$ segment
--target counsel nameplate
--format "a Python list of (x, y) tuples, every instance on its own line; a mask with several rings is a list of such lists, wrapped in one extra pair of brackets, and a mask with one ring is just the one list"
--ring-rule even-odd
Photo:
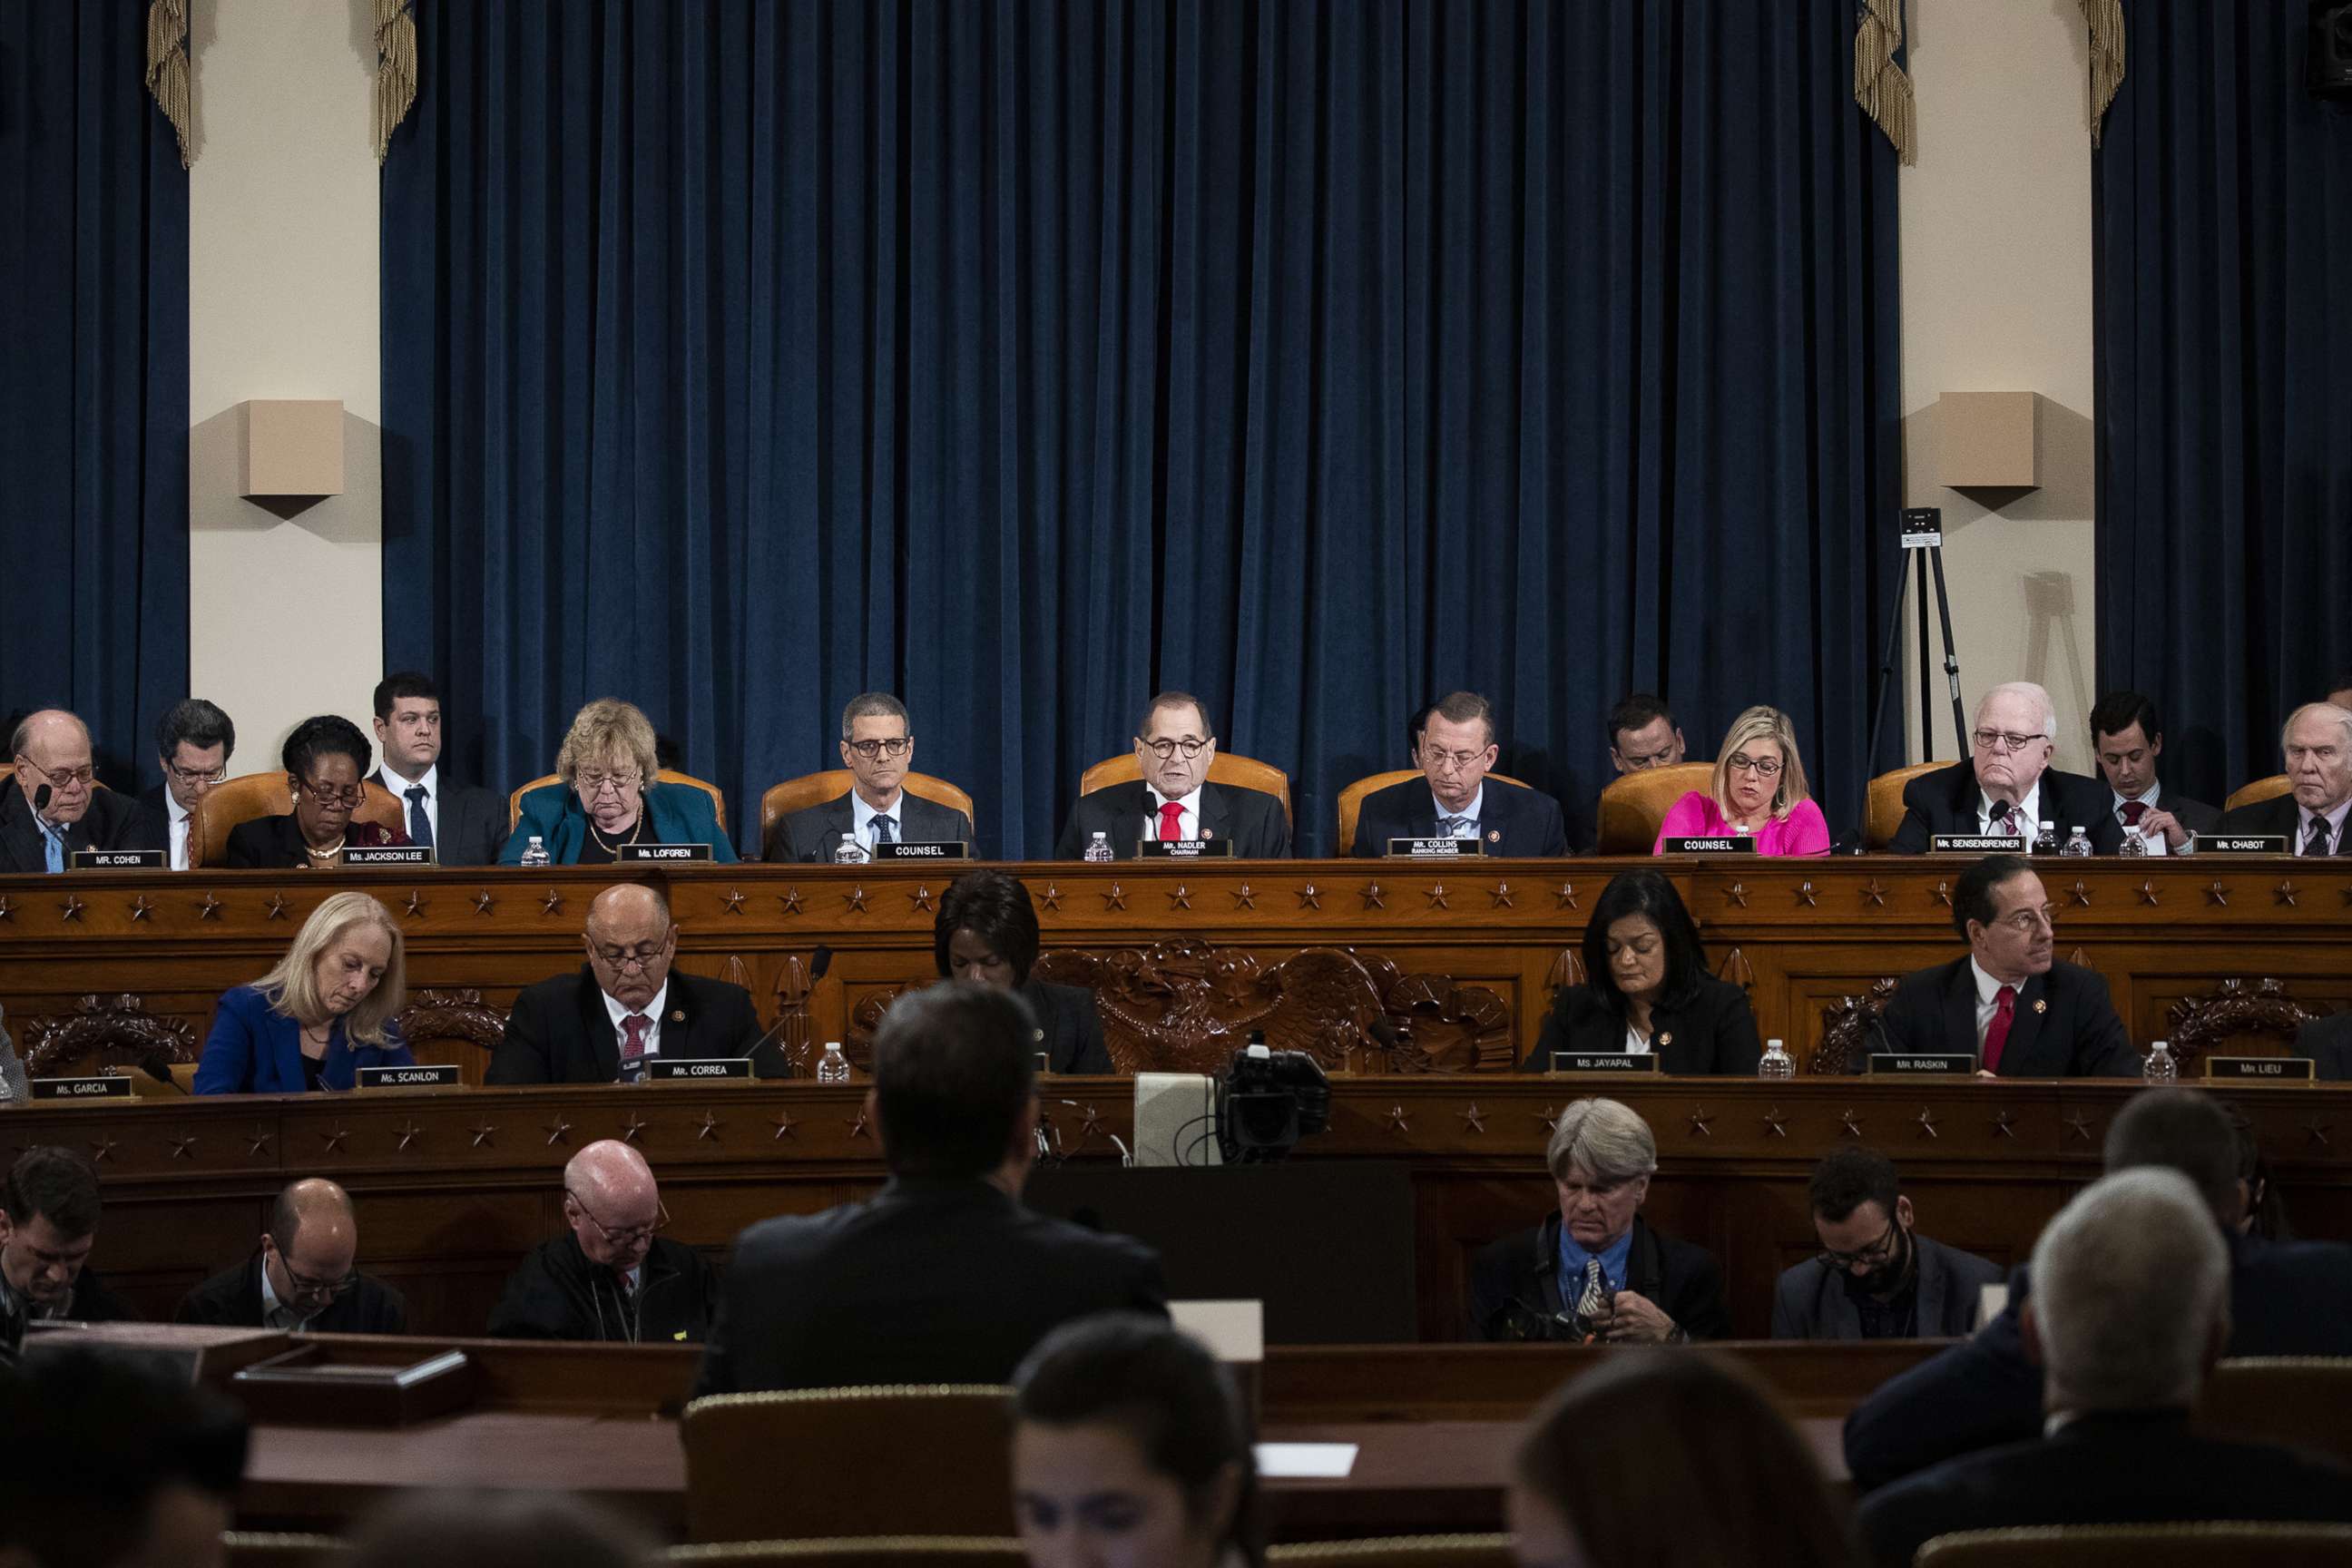
[(355, 1071), (356, 1087), (360, 1089), (457, 1089), (463, 1087), (458, 1067), (454, 1064), (415, 1064), (411, 1065), (359, 1068)]
[(657, 1058), (648, 1064), (648, 1079), (655, 1082), (699, 1082), (733, 1079), (750, 1080), (752, 1076), (751, 1058), (688, 1058), (663, 1059)]
[(2315, 1081), (2315, 1063), (2313, 1058), (2301, 1057), (2210, 1057), (2200, 1063), (2205, 1079), (2244, 1082), (2294, 1082), (2308, 1083)]
[(342, 854), (342, 865), (347, 868), (369, 866), (430, 866), (436, 864), (434, 850), (429, 847), (419, 845), (392, 846), (346, 847)]
[(168, 869), (169, 858), (166, 850), (150, 849), (84, 849), (72, 851), (69, 863), (72, 869)]
[(1906, 1076), (1970, 1076), (1978, 1070), (1978, 1057), (1973, 1053), (1877, 1052), (1870, 1055), (1867, 1061), (1868, 1073)]
[(962, 841), (891, 841), (873, 846), (873, 857), (877, 860), (968, 859), (971, 858), (969, 843)]
[(1550, 1072), (1570, 1074), (1643, 1073), (1655, 1075), (1661, 1071), (1660, 1058), (1653, 1053), (1636, 1054), (1622, 1052), (1585, 1052), (1554, 1051), (1551, 1055)]
[(29, 1086), (32, 1099), (37, 1100), (125, 1100), (136, 1097), (133, 1080), (129, 1076), (110, 1075), (93, 1075), (31, 1079)]
[(1138, 840), (1137, 858), (1182, 859), (1234, 857), (1234, 851), (1232, 840), (1216, 838), (1173, 840)]
[(1475, 838), (1467, 839), (1447, 836), (1433, 837), (1392, 837), (1388, 840), (1387, 855), (1394, 858), (1444, 858), (1485, 856), (1486, 850), (1483, 841)]
[(1685, 854), (1758, 853), (1753, 835), (1729, 835), (1726, 836), (1695, 836), (1664, 837), (1661, 842), (1660, 852), (1664, 854)]
[(2199, 854), (2285, 854), (2288, 848), (2288, 837), (2281, 835), (2199, 834), (2193, 836), (2193, 848)]
[(686, 862), (709, 861), (712, 859), (711, 847), (707, 844), (625, 844), (617, 847), (615, 859), (621, 862)]
[(1937, 834), (1931, 837), (1931, 851), (1937, 853), (1970, 853), (1977, 854), (2003, 853), (2024, 854), (2027, 848), (2026, 840), (2017, 836)]

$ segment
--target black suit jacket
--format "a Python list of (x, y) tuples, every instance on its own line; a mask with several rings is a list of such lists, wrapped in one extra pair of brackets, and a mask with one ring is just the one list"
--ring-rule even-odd
[[(1845, 1459), (1858, 1487), (1866, 1491), (1959, 1454), (2032, 1438), (2041, 1430), (2042, 1373), (2025, 1354), (2018, 1314), (2031, 1289), (2030, 1270), (2021, 1268), (2011, 1275), (2010, 1305), (1977, 1334), (1886, 1382), (1849, 1415), (1844, 1428)], [(2231, 1235), (2231, 1327), (2228, 1353), (2242, 1356), (2352, 1356), (2352, 1248), (2335, 1243), (2273, 1242)]]
[[(1529, 788), (1488, 778), (1484, 782), (1479, 826), (1489, 856), (1559, 858), (1569, 854), (1562, 816), (1556, 799)], [(1385, 856), (1391, 838), (1426, 838), (1439, 836), (1434, 798), (1425, 778), (1414, 778), (1370, 794), (1360, 803), (1352, 853), (1366, 858)]]
[[(509, 831), (508, 797), (484, 786), (456, 783), (444, 771), (436, 773), (437, 809), (434, 847), (436, 864), (446, 866), (484, 866), (495, 864)], [(409, 786), (379, 767), (368, 779), (401, 801), (404, 823), (407, 821), (408, 808), (403, 791)]]
[(2325, 1080), (2342, 1080), (2352, 1078), (2352, 1011), (2308, 1021), (2297, 1032), (2293, 1054), (2314, 1058), (2315, 1078)]
[(665, 1236), (655, 1237), (640, 1269), (638, 1289), (625, 1295), (613, 1268), (589, 1261), (573, 1233), (568, 1230), (534, 1248), (509, 1277), (487, 1328), (491, 1337), (655, 1344), (699, 1343), (706, 1341), (718, 1294), (718, 1276), (697, 1249)]
[[(173, 1320), (181, 1323), (256, 1328), (265, 1327), (261, 1284), (263, 1259), (257, 1251), (248, 1261), (204, 1281), (181, 1300)], [(306, 1332), (404, 1334), (406, 1331), (406, 1307), (401, 1293), (370, 1277), (362, 1274), (355, 1289), (337, 1299), (306, 1325)]]
[[(2106, 983), (2097, 973), (2060, 961), (2045, 974), (2030, 978), (2021, 989), (1998, 1076), (2019, 1078), (2130, 1077), (2138, 1072), (2138, 1062), (2111, 1003)], [(1885, 1049), (1897, 1052), (1976, 1051), (1976, 987), (1969, 956), (1911, 974), (1902, 980), (1882, 1013)]]
[[(226, 846), (226, 865), (232, 868), (312, 868), (306, 841), (292, 812), (280, 815), (267, 816), (238, 824), (230, 830)], [(378, 824), (354, 821), (348, 825), (344, 841), (350, 847), (370, 847), (407, 843), (404, 834), (397, 835)]]
[[(138, 845), (160, 847), (168, 852), (170, 846), (170, 819), (165, 785), (158, 784), (141, 793), (136, 798), (136, 815), (131, 830), (133, 840)], [(193, 833), (194, 824), (192, 818), (189, 828)]]
[[(527, 987), (518, 994), (502, 1037), (485, 1073), (486, 1085), (617, 1082), (620, 1068), (620, 1044), (594, 973), (584, 963), (575, 973), (557, 976)], [(663, 1004), (658, 1059), (717, 1059), (754, 1055), (754, 1073), (761, 1077), (787, 1077), (781, 1054), (772, 1043), (755, 1055), (751, 1049), (762, 1035), (748, 991), (730, 983), (686, 974), (673, 968)]]
[[(769, 862), (829, 863), (844, 835), (856, 831), (851, 792), (835, 798), (780, 817), (769, 831), (761, 858)], [(973, 825), (964, 812), (902, 792), (899, 814), (901, 840), (927, 842), (974, 841)]]
[[(89, 805), (81, 819), (65, 828), (63, 837), (68, 870), (72, 853), (87, 849), (169, 849), (168, 831), (148, 837), (161, 824), (151, 824), (136, 800), (117, 792), (93, 786)], [(47, 868), (45, 842), (31, 805), (13, 779), (0, 784), (0, 873), (42, 874)]]
[[(1918, 854), (1929, 852), (1932, 834), (1978, 834), (1979, 795), (1972, 761), (1965, 761), (1911, 780), (1902, 794), (1906, 814), (1888, 847), (1892, 853)], [(2104, 781), (2048, 768), (2041, 775), (2036, 810), (2052, 823), (2062, 845), (2074, 826), (2084, 826), (2096, 855), (2116, 854), (2121, 841), (2121, 825), (2112, 810), (2113, 794)]]
[[(1914, 1233), (1912, 1239), (1917, 1250), (1916, 1338), (1965, 1337), (1975, 1328), (1983, 1286), (2000, 1282), (2003, 1270), (1985, 1258)], [(1848, 1289), (1846, 1272), (1808, 1258), (1784, 1271), (1776, 1282), (1769, 1332), (1775, 1340), (1863, 1341), (1861, 1315)]]
[[(1661, 1058), (1661, 1070), (1671, 1075), (1755, 1076), (1764, 1048), (1750, 1005), (1742, 986), (1703, 973), (1693, 997), (1679, 1005), (1654, 1007), (1652, 1049)], [(1542, 1026), (1536, 1047), (1520, 1066), (1524, 1072), (1548, 1071), (1551, 1051), (1612, 1053), (1624, 1050), (1625, 1024), (1590, 985), (1561, 987)]]
[[(2235, 808), (2221, 815), (2218, 831), (2223, 834), (2279, 835), (2286, 838), (2289, 854), (2298, 851), (2302, 834), (2299, 819), (2299, 807), (2292, 793)], [(2347, 821), (2347, 828), (2337, 843), (2336, 856), (2352, 855), (2352, 821)]]
[(1884, 1568), (1909, 1568), (1920, 1546), (1936, 1536), (1964, 1531), (2045, 1525), (2156, 1523), (2203, 1521), (2352, 1521), (2352, 1472), (2291, 1448), (2206, 1436), (2193, 1429), (2185, 1409), (2084, 1414), (2053, 1435), (1955, 1459), (1868, 1497), (1856, 1516), (1871, 1561)]
[(1158, 1256), (1141, 1244), (1038, 1215), (983, 1179), (898, 1177), (869, 1201), (761, 1222), (739, 1235), (694, 1394), (876, 1384), (1006, 1383), (1023, 1357), (1051, 1330), (1073, 1319), (1118, 1309), (1165, 1314), (1165, 1290)]
[(1033, 978), (1018, 988), (1036, 1018), (1041, 1037), (1040, 1048), (1047, 1050), (1051, 1071), (1059, 1074), (1108, 1076), (1117, 1072), (1108, 1051), (1094, 993), (1087, 987), (1057, 984)]
[[(1496, 1341), (1543, 1338), (1543, 1323), (1569, 1309), (1558, 1274), (1560, 1216), (1556, 1210), (1536, 1226), (1510, 1235), (1481, 1249), (1473, 1261), (1469, 1330), (1471, 1338)], [(1726, 1339), (1730, 1331), (1719, 1266), (1706, 1249), (1657, 1234), (1637, 1215), (1633, 1221), (1624, 1288), (1654, 1302), (1694, 1341)]]
[[(1291, 855), (1290, 827), (1279, 799), (1266, 793), (1211, 783), (1202, 786), (1199, 810), (1204, 837), (1232, 841), (1236, 858), (1281, 858)], [(1139, 780), (1107, 787), (1079, 797), (1056, 847), (1055, 858), (1079, 860), (1094, 832), (1104, 832), (1117, 858), (1131, 858), (1137, 841), (1142, 837), (1150, 786)]]

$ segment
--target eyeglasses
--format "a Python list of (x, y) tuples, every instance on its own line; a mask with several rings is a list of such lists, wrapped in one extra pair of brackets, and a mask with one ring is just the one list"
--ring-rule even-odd
[(1187, 759), (1195, 758), (1213, 742), (1209, 741), (1190, 739), (1177, 740), (1167, 739), (1147, 740), (1138, 737), (1138, 743), (1150, 751), (1162, 761), (1169, 760), (1180, 752)]
[(1424, 747), (1423, 756), (1426, 764), (1435, 766), (1450, 763), (1457, 770), (1466, 770), (1482, 761), (1486, 754), (1485, 750), (1451, 752)]
[(311, 1278), (297, 1271), (280, 1251), (278, 1261), (295, 1294), (313, 1299), (321, 1297), (341, 1298), (354, 1290), (360, 1281), (356, 1269), (332, 1280)]
[(1766, 779), (1776, 777), (1782, 772), (1782, 764), (1779, 760), (1751, 758), (1743, 752), (1731, 755), (1727, 760), (1727, 765), (1730, 770), (1752, 773)]
[(339, 787), (309, 780), (297, 780), (297, 790), (308, 793), (320, 805), (330, 807), (340, 805), (356, 807), (364, 802), (366, 795), (364, 783), (355, 784), (347, 787)]
[(871, 739), (845, 742), (850, 749), (870, 762), (879, 755), (896, 758), (905, 754), (911, 746), (911, 736), (877, 740)]
[(599, 946), (593, 949), (594, 955), (602, 964), (617, 972), (625, 972), (632, 969), (642, 971), (648, 969), (664, 956), (667, 944), (664, 943), (648, 948), (625, 949)]
[(657, 1215), (653, 1223), (638, 1226), (613, 1227), (604, 1223), (575, 1193), (567, 1188), (566, 1194), (608, 1245), (619, 1249), (627, 1249), (649, 1240), (663, 1230), (671, 1221), (665, 1205), (657, 1198)]
[(2031, 742), (2048, 738), (2043, 732), (2016, 733), (1987, 729), (1980, 729), (1974, 731), (1971, 737), (1976, 749), (1990, 752), (2020, 752)]
[(1816, 1260), (1827, 1268), (1846, 1271), (1855, 1266), (1873, 1267), (1884, 1262), (1891, 1256), (1899, 1223), (1890, 1217), (1886, 1231), (1875, 1241), (1857, 1251), (1844, 1253), (1825, 1247), (1816, 1254)]
[(643, 774), (634, 771), (625, 773), (581, 772), (575, 775), (575, 782), (584, 795), (593, 798), (608, 791), (621, 797), (638, 791), (642, 787)]
[(64, 769), (47, 769), (31, 762), (30, 758), (19, 753), (16, 759), (18, 765), (27, 768), (49, 782), (53, 788), (62, 788), (68, 784), (78, 784), (84, 787), (89, 786), (95, 779), (94, 766), (88, 764)]
[(215, 786), (225, 782), (228, 776), (226, 767), (208, 772), (183, 768), (165, 758), (162, 763), (165, 771), (174, 781), (190, 787), (200, 785)]
[(2031, 908), (2019, 910), (1995, 922), (2006, 926), (2021, 934), (2031, 935), (2042, 929), (2054, 929), (2055, 905), (2045, 905), (2038, 909)]

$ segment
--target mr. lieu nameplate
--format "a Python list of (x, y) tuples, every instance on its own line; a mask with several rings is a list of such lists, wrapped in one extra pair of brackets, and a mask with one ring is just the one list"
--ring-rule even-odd
[(1753, 835), (1668, 837), (1660, 841), (1661, 854), (1686, 854), (1757, 853), (1756, 842)]
[(894, 840), (875, 845), (872, 850), (874, 860), (911, 860), (971, 859), (971, 848), (966, 841)]
[(1550, 1058), (1550, 1072), (1561, 1074), (1660, 1073), (1660, 1058), (1652, 1053), (1553, 1051)]
[(73, 851), (70, 857), (70, 868), (78, 870), (102, 869), (169, 869), (169, 858), (166, 850), (151, 849), (85, 849)]
[(1484, 857), (1486, 850), (1484, 843), (1478, 839), (1444, 836), (1433, 837), (1391, 837), (1387, 842), (1387, 853), (1390, 857), (1421, 858), (1451, 858), (1465, 857)]
[(400, 846), (347, 846), (342, 853), (342, 865), (346, 868), (378, 866), (430, 866), (436, 863), (435, 852), (430, 847), (419, 845)]
[(2283, 835), (2199, 834), (2192, 837), (2195, 853), (2209, 855), (2219, 854), (2285, 854), (2288, 848), (2288, 838)]
[(1190, 859), (1210, 858), (1232, 858), (1235, 852), (1231, 839), (1208, 837), (1197, 839), (1163, 840), (1139, 839), (1136, 855), (1139, 858)]
[(2315, 1060), (2305, 1057), (2205, 1057), (2201, 1064), (2202, 1076), (2208, 1080), (2249, 1083), (2310, 1083), (2315, 1081)]
[(707, 844), (624, 844), (617, 847), (615, 858), (617, 862), (706, 862), (712, 859), (711, 847)]
[(2026, 840), (2017, 836), (1944, 834), (1931, 836), (1931, 851), (1935, 853), (1966, 853), (1978, 854), (2002, 853), (2023, 854), (2027, 849)]

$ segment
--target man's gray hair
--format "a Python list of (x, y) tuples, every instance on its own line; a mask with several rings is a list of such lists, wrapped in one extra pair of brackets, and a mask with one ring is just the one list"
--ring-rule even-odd
[(2195, 1404), (2215, 1326), (2230, 1321), (2228, 1250), (2212, 1212), (2187, 1175), (2170, 1168), (2137, 1167), (2102, 1178), (2070, 1202), (2043, 1231), (2033, 1249), (2031, 1307), (2042, 1341), (2047, 1376), (2045, 1407), (2071, 1412), (2186, 1407)]
[(1572, 1169), (1580, 1168), (1597, 1181), (1613, 1184), (1652, 1174), (1657, 1168), (1656, 1147), (1653, 1131), (1640, 1115), (1621, 1102), (1595, 1098), (1573, 1101), (1559, 1115), (1547, 1152), (1548, 1166), (1556, 1181), (1565, 1181)]
[(2029, 699), (2036, 705), (2042, 734), (2054, 739), (2056, 731), (2056, 716), (2053, 700), (2044, 688), (2033, 682), (2016, 681), (2000, 684), (1986, 691), (1979, 700), (1976, 714), (1979, 723), (1986, 706), (2000, 696), (2014, 696)]
[(2332, 720), (2343, 728), (2347, 753), (2352, 753), (2352, 711), (2330, 702), (2321, 701), (2305, 704), (2294, 710), (2282, 726), (2280, 744), (2283, 755), (2288, 748), (2288, 736), (2295, 724), (2308, 714)]
[(840, 739), (845, 742), (853, 740), (854, 722), (860, 718), (897, 718), (912, 733), (907, 708), (895, 696), (883, 692), (865, 692), (851, 699), (842, 712)]

